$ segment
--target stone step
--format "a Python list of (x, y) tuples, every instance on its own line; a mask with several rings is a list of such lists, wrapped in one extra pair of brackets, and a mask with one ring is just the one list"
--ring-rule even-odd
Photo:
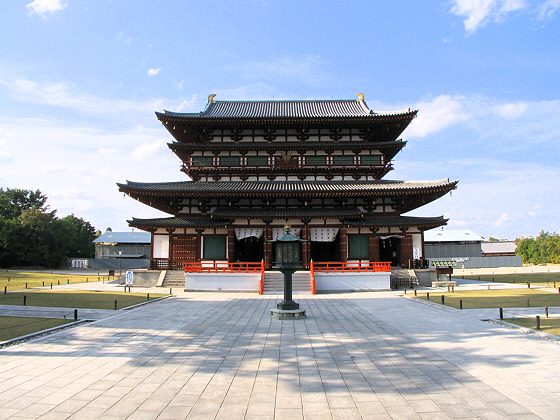
[[(265, 272), (263, 291), (266, 293), (282, 293), (284, 289), (284, 275), (280, 272), (275, 271), (271, 272)], [(311, 292), (310, 272), (295, 272), (292, 276), (292, 290), (295, 292)]]

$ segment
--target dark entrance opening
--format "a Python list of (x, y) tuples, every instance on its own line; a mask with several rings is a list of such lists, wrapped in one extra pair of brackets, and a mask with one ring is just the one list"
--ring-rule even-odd
[(264, 235), (259, 238), (252, 236), (248, 237), (238, 240), (236, 238), (234, 247), (235, 251), (235, 262), (261, 262), (264, 257)]
[(379, 249), (380, 261), (385, 262), (391, 262), (391, 266), (399, 266), (400, 262), (400, 258), (401, 238), (395, 237), (389, 237), (384, 239), (380, 238), (379, 241)]
[(334, 241), (330, 242), (311, 241), (310, 245), (311, 251), (311, 259), (315, 262), (336, 262), (340, 261), (340, 238), (338, 233)]

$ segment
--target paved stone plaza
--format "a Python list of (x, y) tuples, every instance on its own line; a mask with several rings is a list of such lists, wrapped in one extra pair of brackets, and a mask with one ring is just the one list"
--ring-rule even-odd
[(251, 294), (185, 293), (132, 310), (115, 312), (115, 316), (0, 351), (0, 418), (151, 419), (340, 419), (541, 418), (560, 419), (560, 345), (480, 320), (476, 311), (446, 309), (402, 297), (402, 292), (294, 296), (308, 313), (305, 320), (281, 321), (270, 318), (270, 310), (282, 297)]

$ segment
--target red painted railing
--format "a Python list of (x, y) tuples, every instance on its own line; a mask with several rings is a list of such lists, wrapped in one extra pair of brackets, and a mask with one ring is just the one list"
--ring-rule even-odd
[(364, 262), (360, 261), (346, 262), (317, 262), (311, 261), (310, 265), (311, 283), (311, 290), (312, 294), (316, 294), (315, 273), (338, 273), (361, 272), (391, 272), (391, 262), (370, 262), (366, 261)]
[(259, 263), (247, 262), (230, 263), (228, 262), (189, 262), (184, 265), (186, 273), (260, 273), (260, 279), (259, 292), (262, 296), (264, 287), (264, 260)]

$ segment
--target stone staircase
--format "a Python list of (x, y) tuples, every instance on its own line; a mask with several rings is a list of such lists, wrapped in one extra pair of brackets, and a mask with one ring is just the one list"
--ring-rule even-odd
[[(266, 271), (264, 275), (264, 293), (275, 294), (282, 294), (284, 289), (284, 275), (279, 271)], [(292, 288), (294, 293), (311, 293), (311, 280), (309, 271), (298, 271), (292, 274)]]
[(162, 284), (162, 287), (170, 288), (173, 287), (181, 288), (185, 288), (185, 272), (182, 270), (167, 270), (165, 277)]

